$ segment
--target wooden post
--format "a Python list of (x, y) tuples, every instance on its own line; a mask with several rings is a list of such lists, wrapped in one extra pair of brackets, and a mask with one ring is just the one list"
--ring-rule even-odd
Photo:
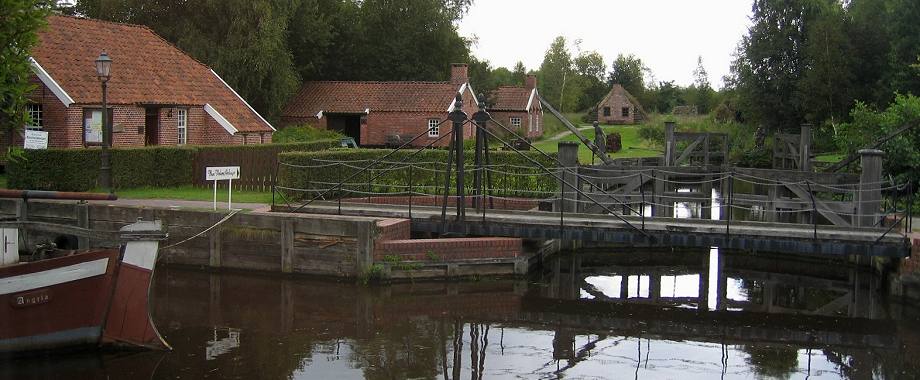
[(294, 237), (294, 219), (287, 218), (282, 219), (281, 228), (281, 255), (282, 261), (281, 265), (282, 273), (293, 273), (293, 259)]
[(675, 127), (675, 122), (667, 121), (669, 122), (665, 122), (665, 157), (664, 155), (665, 165), (663, 166), (672, 166), (674, 162), (672, 161), (675, 159), (674, 155), (676, 146), (675, 135), (674, 137)]
[(861, 227), (873, 227), (878, 219), (881, 202), (882, 159), (884, 155), (884, 151), (872, 149), (864, 149), (858, 151), (861, 159), (861, 172), (858, 196), (854, 198), (858, 201), (857, 207), (858, 221), (857, 225)]
[(779, 185), (767, 185), (767, 201), (765, 205), (764, 216), (764, 222), (778, 222), (778, 214), (776, 211), (776, 203), (778, 199), (779, 191)]
[(655, 173), (654, 184), (654, 189), (655, 193), (654, 202), (656, 203), (653, 207), (653, 217), (673, 217), (673, 213), (672, 206), (668, 206), (673, 204), (673, 200), (666, 197), (665, 192), (669, 191), (671, 188), (666, 181), (669, 177), (664, 173), (660, 171)]
[(800, 137), (799, 156), (800, 171), (808, 172), (812, 171), (812, 167), (810, 159), (811, 154), (812, 132), (812, 124), (802, 124), (801, 127)]
[[(565, 169), (561, 173), (560, 189), (561, 199), (560, 201), (564, 212), (574, 212), (578, 211), (577, 192), (573, 186), (578, 186), (577, 180), (578, 160), (577, 154), (579, 146), (577, 142), (569, 142), (565, 141), (558, 144), (558, 155), (559, 161)], [(565, 185), (567, 183), (572, 186)]]
[[(77, 222), (78, 226), (83, 228), (90, 229), (89, 207), (87, 203), (82, 202), (77, 204), (76, 205), (76, 212)], [(78, 249), (84, 250), (90, 248), (90, 241), (88, 237), (78, 237)]]
[(357, 224), (356, 265), (356, 269), (355, 276), (362, 276), (373, 264), (374, 259), (373, 256), (374, 241), (376, 238), (376, 222), (372, 221), (361, 223)]
[[(222, 246), (221, 240), (222, 230), (222, 226), (218, 226), (209, 233), (209, 266), (213, 268), (220, 268), (222, 265), (222, 254), (221, 250)], [(212, 223), (217, 223), (221, 218), (220, 214), (212, 213), (210, 218)]]

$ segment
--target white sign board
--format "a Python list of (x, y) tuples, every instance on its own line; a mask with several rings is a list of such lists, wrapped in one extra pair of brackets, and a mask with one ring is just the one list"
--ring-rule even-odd
[(225, 180), (240, 179), (240, 166), (229, 166), (227, 167), (206, 167), (206, 180), (210, 181), (213, 180)]
[(32, 130), (25, 130), (24, 143), (24, 149), (48, 149), (48, 132)]
[(228, 189), (228, 210), (232, 209), (232, 180), (240, 178), (240, 166), (227, 166), (225, 167), (206, 167), (206, 180), (210, 181), (214, 181), (214, 194), (213, 207), (216, 211), (217, 201), (217, 181), (224, 180), (229, 180)]

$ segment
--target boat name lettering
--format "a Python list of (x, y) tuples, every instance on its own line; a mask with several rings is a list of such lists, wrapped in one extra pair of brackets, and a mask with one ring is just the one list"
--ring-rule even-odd
[(50, 289), (44, 289), (36, 291), (14, 295), (11, 299), (12, 306), (16, 308), (21, 308), (40, 305), (50, 302), (52, 297)]

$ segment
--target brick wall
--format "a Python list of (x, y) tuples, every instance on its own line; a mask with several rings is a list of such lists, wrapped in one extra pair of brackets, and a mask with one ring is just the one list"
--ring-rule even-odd
[[(598, 121), (603, 124), (634, 124), (634, 114), (636, 110), (635, 108), (623, 93), (615, 92), (608, 97), (606, 102), (602, 104), (598, 107)], [(622, 108), (627, 107), (629, 108), (629, 117), (622, 117)], [(610, 107), (610, 116), (604, 116), (604, 107)]]
[(430, 260), (429, 253), (444, 261), (468, 260), (473, 259), (512, 258), (520, 256), (522, 252), (522, 239), (514, 238), (482, 237), (484, 238), (454, 238), (399, 240), (381, 241), (375, 242), (374, 261), (383, 261), (386, 255), (395, 255), (404, 260), (412, 260), (419, 261)]
[[(502, 123), (503, 126), (514, 131), (521, 136), (532, 138), (537, 138), (543, 135), (543, 118), (538, 109), (530, 114), (523, 111), (509, 112), (511, 111), (489, 111), (494, 119)], [(500, 136), (507, 135), (504, 129), (498, 126), (491, 126), (490, 129)], [(521, 117), (521, 127), (514, 129), (510, 119), (513, 117)], [(531, 131), (529, 126), (532, 120), (537, 129)]]
[[(83, 138), (84, 108), (101, 108), (95, 104), (73, 104), (67, 108), (40, 80), (33, 76), (32, 81), (37, 87), (28, 95), (29, 101), (42, 104), (43, 122), (43, 130), (49, 133), (49, 147), (60, 148), (75, 148), (84, 146)], [(271, 143), (271, 133), (259, 133), (231, 135), (204, 111), (203, 106), (179, 106), (187, 110), (187, 143), (191, 145), (242, 144)], [(111, 105), (113, 116), (113, 146), (119, 147), (136, 146), (145, 146), (145, 107), (133, 105)], [(165, 107), (158, 109), (159, 128), (158, 135), (159, 145), (176, 145), (178, 141), (177, 107)], [(22, 146), (22, 136), (20, 132), (14, 139), (13, 143)]]
[[(360, 135), (361, 144), (367, 146), (384, 146), (388, 135), (397, 134), (402, 137), (410, 139), (428, 130), (428, 119), (444, 120), (449, 115), (447, 111), (449, 104), (444, 104), (444, 112), (415, 112), (393, 111), (376, 111), (371, 109), (367, 117), (367, 123), (362, 125)], [(307, 124), (320, 129), (326, 129), (328, 126), (326, 122), (327, 118), (318, 119), (314, 117), (283, 117), (281, 123), (284, 127), (289, 126)], [(479, 108), (475, 103), (473, 93), (467, 88), (463, 95), (464, 104), (462, 108), (470, 119)], [(425, 146), (438, 138), (425, 135), (415, 141), (414, 146)], [(464, 139), (471, 139), (474, 135), (474, 128), (470, 125), (466, 125), (464, 129)], [(440, 125), (441, 136), (452, 128), (452, 124), (448, 121)], [(432, 146), (447, 146), (450, 140), (448, 136)]]
[[(529, 198), (502, 198), (492, 198), (492, 205), (495, 209), (512, 210), (531, 210), (539, 207), (540, 200)], [(363, 197), (342, 199), (346, 202), (355, 203), (387, 204), (392, 205), (408, 205), (410, 200), (410, 196), (375, 196), (371, 197)], [(442, 206), (443, 196), (428, 195), (430, 196), (415, 196), (411, 197), (412, 204), (418, 206)], [(451, 207), (456, 205), (457, 198), (449, 196), (447, 204)], [(467, 197), (465, 200), (467, 207), (472, 208), (473, 197)]]
[(386, 219), (377, 222), (377, 242), (395, 240), (405, 240), (410, 239), (411, 231), (411, 222), (407, 219)]
[(910, 238), (912, 246), (911, 257), (902, 259), (899, 271), (900, 275), (915, 275), (920, 276), (920, 232), (915, 232), (911, 234)]

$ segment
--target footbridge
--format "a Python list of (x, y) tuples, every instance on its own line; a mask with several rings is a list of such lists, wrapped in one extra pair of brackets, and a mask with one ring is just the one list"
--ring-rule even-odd
[[(273, 209), (279, 211), (372, 216), (410, 219), (412, 231), (443, 236), (496, 236), (621, 244), (634, 246), (713, 247), (801, 254), (906, 257), (910, 252), (907, 235), (911, 230), (912, 188), (883, 177), (884, 152), (870, 149), (861, 151), (858, 169), (848, 173), (816, 172), (810, 148), (811, 126), (803, 126), (800, 135), (778, 134), (774, 143), (774, 169), (756, 169), (730, 166), (728, 158), (730, 140), (722, 133), (677, 132), (675, 123), (665, 123), (665, 150), (662, 157), (619, 160), (610, 159), (598, 145), (585, 143), (594, 154), (604, 157), (602, 165), (584, 165), (578, 161), (578, 143), (560, 142), (556, 155), (539, 151), (516, 131), (496, 120), (482, 107), (470, 118), (457, 106), (441, 123), (452, 123), (453, 129), (441, 128), (440, 137), (423, 144), (417, 141), (429, 132), (425, 131), (396, 149), (358, 160), (327, 160), (319, 158), (296, 162), (278, 162), (281, 182), (274, 185)], [(445, 137), (451, 138), (444, 160), (432, 160), (431, 147)], [(468, 125), (475, 129), (475, 148), (466, 152), (463, 129)], [(505, 152), (494, 151), (498, 144)], [(473, 166), (464, 162), (472, 157)]]

